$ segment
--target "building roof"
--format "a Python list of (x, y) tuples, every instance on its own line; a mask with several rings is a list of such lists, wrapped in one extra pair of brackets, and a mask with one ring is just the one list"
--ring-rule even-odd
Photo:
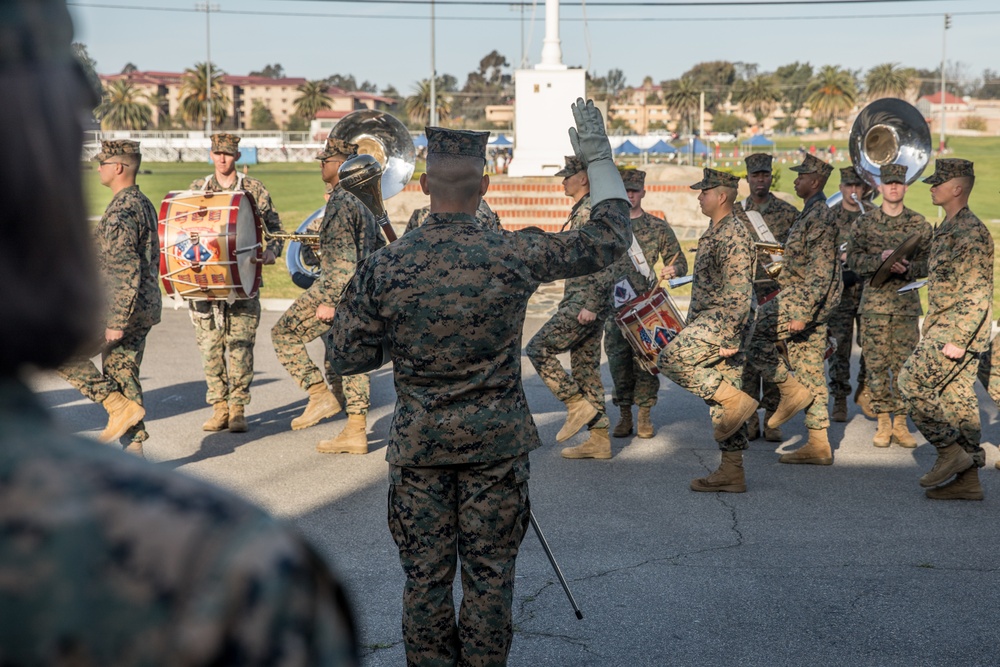
[[(926, 101), (931, 104), (940, 104), (941, 96), (940, 90), (932, 94), (923, 96), (919, 99)], [(963, 99), (945, 91), (945, 104), (958, 104), (965, 105), (966, 103)]]

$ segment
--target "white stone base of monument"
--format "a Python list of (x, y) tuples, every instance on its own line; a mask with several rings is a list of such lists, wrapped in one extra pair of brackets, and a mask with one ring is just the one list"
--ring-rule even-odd
[(575, 124), (570, 106), (578, 99), (586, 97), (585, 71), (581, 69), (539, 69), (519, 70), (515, 71), (515, 151), (507, 172), (511, 177), (552, 176), (564, 165), (564, 157), (573, 153), (567, 129)]

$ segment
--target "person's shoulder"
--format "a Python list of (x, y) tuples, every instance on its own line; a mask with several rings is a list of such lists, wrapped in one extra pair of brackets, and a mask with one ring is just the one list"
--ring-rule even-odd
[(771, 206), (775, 206), (776, 210), (795, 215), (799, 214), (799, 209), (792, 204), (778, 197), (774, 193), (770, 193), (772, 198)]
[(193, 181), (192, 182), (189, 188), (191, 190), (200, 190), (205, 188), (208, 180), (208, 178), (202, 177), (203, 178), (198, 178)]
[(243, 177), (243, 188), (246, 190), (267, 193), (267, 189), (263, 182), (258, 179), (248, 175)]

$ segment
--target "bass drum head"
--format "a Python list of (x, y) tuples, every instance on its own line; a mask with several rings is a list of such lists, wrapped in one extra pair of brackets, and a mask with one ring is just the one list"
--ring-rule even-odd
[(237, 298), (254, 298), (260, 289), (262, 274), (262, 264), (253, 260), (263, 253), (262, 224), (256, 207), (251, 196), (244, 194), (239, 197), (239, 204), (236, 214), (235, 254), (236, 268), (239, 280), (239, 286)]

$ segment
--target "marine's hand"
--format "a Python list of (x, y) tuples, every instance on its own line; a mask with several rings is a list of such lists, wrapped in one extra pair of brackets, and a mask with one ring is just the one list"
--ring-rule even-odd
[(265, 265), (271, 265), (275, 263), (276, 259), (275, 253), (272, 250), (268, 249), (264, 251), (262, 263)]
[(596, 320), (596, 315), (595, 313), (584, 308), (579, 313), (577, 319), (580, 324), (587, 324), (591, 323)]
[(335, 316), (335, 308), (329, 305), (321, 304), (316, 308), (316, 318), (325, 323), (326, 324), (331, 324)]
[(805, 330), (806, 322), (797, 320), (791, 320), (788, 324), (788, 329), (789, 333), (799, 333)]
[(951, 343), (946, 343), (942, 349), (942, 353), (948, 358), (952, 360), (959, 360), (965, 355), (965, 349), (957, 346)]
[(723, 358), (728, 358), (734, 356), (739, 350), (739, 348), (724, 348), (720, 347), (719, 352), (719, 356)]
[(107, 328), (105, 332), (105, 339), (106, 343), (110, 345), (119, 341), (123, 338), (124, 331), (115, 329)]
[(600, 112), (594, 105), (592, 100), (585, 101), (579, 97), (572, 107), (576, 127), (569, 129), (570, 139), (576, 155), (588, 165), (599, 160), (613, 160), (611, 147), (605, 131), (604, 121)]

